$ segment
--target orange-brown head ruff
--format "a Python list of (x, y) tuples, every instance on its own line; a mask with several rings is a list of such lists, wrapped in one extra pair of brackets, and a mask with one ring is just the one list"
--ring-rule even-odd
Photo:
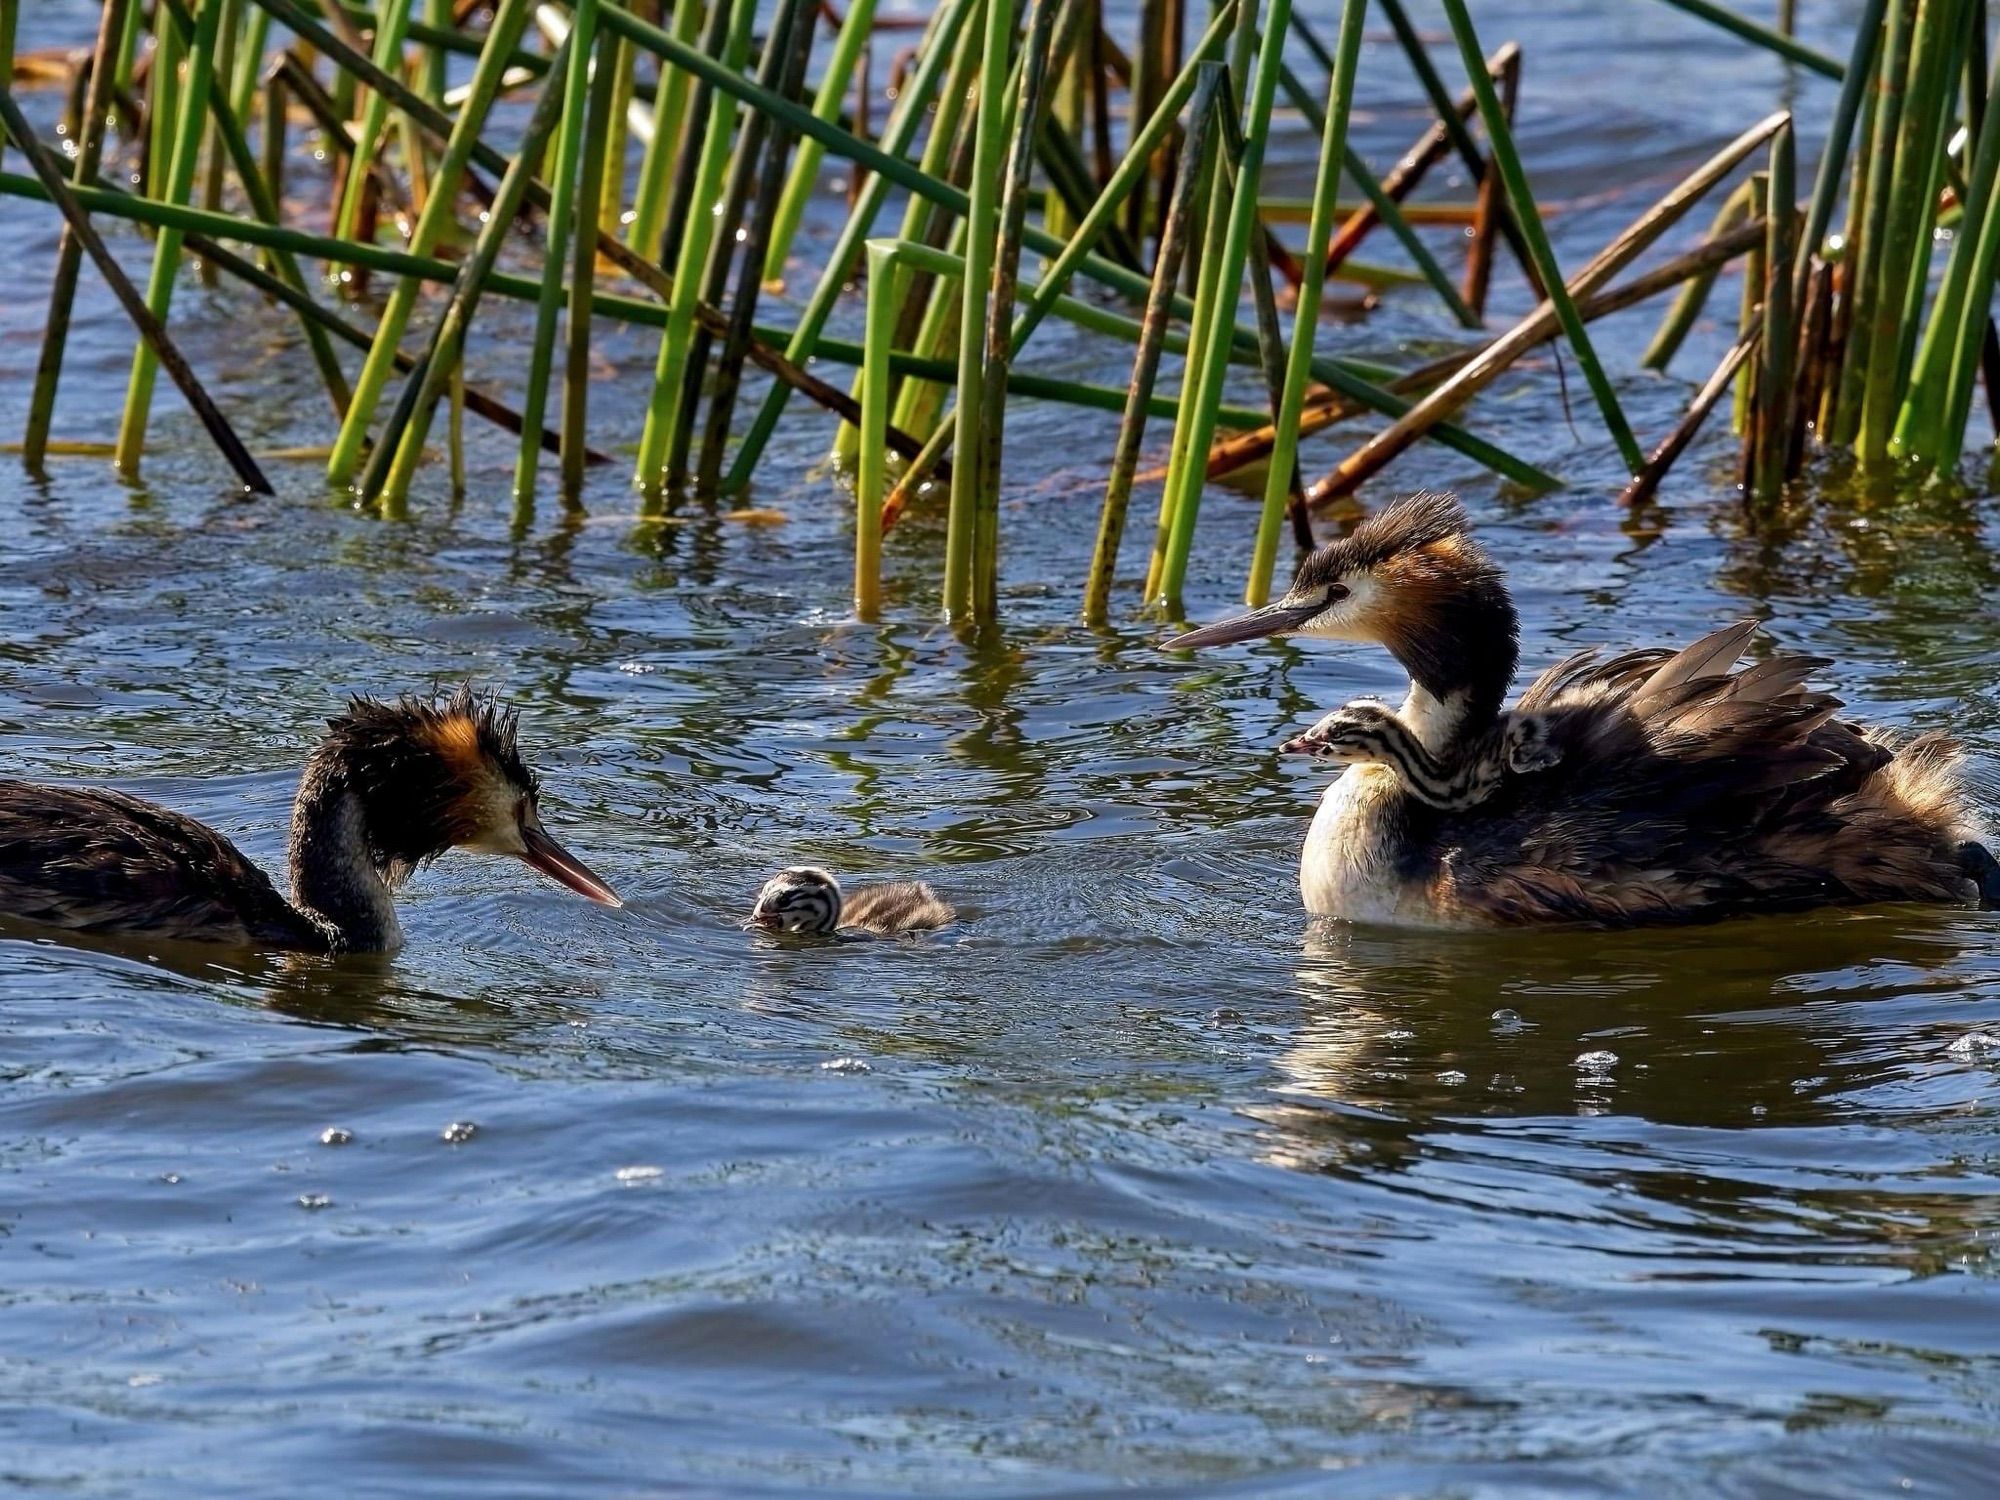
[(566, 887), (604, 905), (621, 905), (614, 891), (548, 834), (538, 814), (539, 783), (517, 748), (517, 715), (493, 698), (464, 686), (428, 700), (406, 695), (390, 702), (358, 697), (329, 726), (329, 735), (315, 759), (337, 769), (363, 806), (369, 841), (379, 868), (395, 882), (451, 847), (516, 857)]

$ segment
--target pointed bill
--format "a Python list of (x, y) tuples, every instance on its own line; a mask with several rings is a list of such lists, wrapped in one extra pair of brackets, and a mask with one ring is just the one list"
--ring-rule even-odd
[(1300, 605), (1282, 601), (1188, 632), (1162, 643), (1161, 650), (1186, 650), (1231, 644), (1286, 633), (1297, 628), (1324, 608), (1323, 600)]
[(554, 839), (537, 823), (521, 830), (525, 847), (518, 857), (525, 863), (560, 884), (596, 902), (616, 908), (622, 906), (622, 901), (611, 887)]

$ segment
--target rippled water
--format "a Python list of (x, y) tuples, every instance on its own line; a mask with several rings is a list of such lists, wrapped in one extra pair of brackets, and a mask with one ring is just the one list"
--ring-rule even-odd
[[(0, 463), (0, 763), (9, 775), (110, 782), (209, 819), (275, 867), (298, 762), (341, 696), (474, 675), (518, 700), (557, 830), (630, 898), (613, 913), (464, 855), (421, 876), (403, 905), (410, 945), (392, 960), (267, 959), (0, 932), (0, 1481), (66, 1493), (267, 1494), (305, 1480), (341, 1493), (1058, 1492), (1137, 1484), (1179, 1494), (1991, 1494), (2000, 1418), (2000, 1123), (2000, 966), (1992, 917), (1874, 909), (1663, 934), (1452, 937), (1306, 929), (1292, 865), (1319, 777), (1273, 751), (1318, 706), (1394, 685), (1383, 658), (1285, 646), (1167, 659), (1128, 594), (1112, 632), (1073, 624), (1112, 426), (1023, 403), (1010, 418), (1005, 630), (971, 645), (931, 623), (940, 527), (926, 516), (893, 539), (891, 624), (852, 624), (840, 496), (811, 471), (828, 429), (801, 415), (759, 475), (760, 525), (690, 507), (645, 523), (611, 471), (579, 515), (509, 525), (506, 444), (475, 436), (473, 492), (454, 504), (433, 479), (398, 523), (353, 513), (305, 462), (275, 463), (280, 499), (240, 502), (164, 384), (145, 486), (122, 487), (99, 459), (62, 460), (44, 485)], [(1995, 529), (1983, 504), (1834, 493), (1778, 535), (1748, 536), (1729, 499), (1727, 441), (1697, 447), (1652, 515), (1627, 522), (1609, 502), (1616, 460), (1581, 412), (1572, 431), (1546, 366), (1480, 402), (1480, 427), (1576, 479), (1568, 493), (1524, 503), (1435, 451), (1405, 460), (1388, 483), (1461, 485), (1520, 593), (1529, 667), (1586, 642), (1671, 640), (1755, 612), (1870, 715), (1962, 731), (1986, 774), (2000, 749)], [(1479, 5), (1487, 36), (1528, 42), (1523, 138), (1565, 255), (1584, 255), (1715, 142), (1792, 97), (1823, 118), (1831, 91), (1718, 40), (1662, 5)], [(933, 942), (781, 949), (734, 925), (764, 872), (805, 857), (857, 874), (924, 874), (967, 912)], [(329, 425), (286, 322), (253, 299), (188, 283), (175, 308), (191, 354), (260, 447), (325, 441)], [(0, 433), (18, 434), (37, 348), (54, 220), (12, 201), (0, 210)], [(73, 438), (110, 435), (129, 343), (89, 273), (57, 427)], [(1227, 608), (1249, 545), (1250, 506), (1212, 495), (1189, 613)], [(1416, 129), (1387, 43), (1372, 46), (1365, 149), (1386, 161)], [(1662, 432), (1724, 337), (1707, 327), (1674, 377), (1623, 382), (1641, 433)], [(606, 341), (602, 432), (634, 432), (644, 340)], [(1359, 352), (1450, 337), (1409, 295), (1340, 338)], [(502, 385), (519, 364), (520, 320), (496, 317), (474, 357)], [(28, 14), (31, 42), (87, 36), (87, 6), (68, 0)], [(1125, 378), (1095, 347), (1056, 342), (1042, 367)], [(1632, 369), (1645, 314), (1605, 326), (1614, 367)], [(1809, 6), (1816, 40), (1838, 48), (1843, 6)]]

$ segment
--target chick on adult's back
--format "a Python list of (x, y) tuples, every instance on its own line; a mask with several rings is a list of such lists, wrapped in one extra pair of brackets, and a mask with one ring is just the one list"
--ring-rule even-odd
[[(1380, 743), (1328, 787), (1301, 854), (1301, 892), (1314, 914), (1429, 925), (1504, 925), (1569, 921), (1609, 926), (1704, 920), (1741, 912), (1885, 901), (1953, 903), (2000, 899), (2000, 880), (1961, 778), (1957, 746), (1938, 733), (1898, 739), (1838, 718), (1839, 701), (1805, 684), (1824, 659), (1782, 654), (1737, 670), (1757, 622), (1733, 624), (1678, 652), (1654, 647), (1609, 657), (1581, 651), (1542, 674), (1514, 707), (1543, 739), (1531, 768), (1500, 776), (1476, 806), (1431, 806), (1410, 791), (1392, 765), (1448, 772), (1505, 730), (1504, 698), (1517, 664), (1517, 618), (1500, 572), (1472, 538), (1463, 509), (1451, 497), (1424, 493), (1399, 501), (1304, 561), (1288, 594), (1274, 605), (1167, 642), (1170, 647), (1206, 646), (1280, 633), (1381, 644), (1399, 660), (1412, 679), (1404, 704), (1370, 731), (1407, 737), (1407, 745)], [(1315, 750), (1313, 730), (1287, 748)]]

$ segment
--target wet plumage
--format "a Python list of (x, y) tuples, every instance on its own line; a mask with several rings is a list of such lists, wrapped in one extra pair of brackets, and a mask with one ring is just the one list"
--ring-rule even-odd
[(764, 884), (753, 907), (750, 925), (769, 930), (825, 935), (843, 932), (893, 936), (941, 928), (956, 920), (956, 911), (926, 883), (901, 881), (879, 883), (844, 892), (835, 877), (819, 867), (800, 866), (784, 869)]
[(1279, 603), (1169, 643), (1199, 646), (1286, 632), (1383, 644), (1410, 673), (1412, 686), (1392, 729), (1328, 788), (1302, 853), (1301, 889), (1313, 913), (1429, 925), (1506, 925), (1572, 921), (1604, 926), (1707, 920), (1744, 912), (1888, 901), (1963, 903), (2000, 897), (1952, 740), (1934, 733), (1904, 740), (1839, 718), (1840, 702), (1807, 682), (1825, 660), (1786, 653), (1738, 667), (1758, 628), (1749, 620), (1717, 631), (1681, 651), (1580, 652), (1542, 674), (1511, 710), (1539, 726), (1540, 744), (1468, 806), (1429, 806), (1394, 767), (1396, 734), (1423, 753), (1419, 769), (1447, 778), (1492, 749), (1510, 720), (1501, 706), (1516, 664), (1517, 619), (1499, 572), (1469, 535), (1464, 513), (1449, 496), (1421, 495), (1399, 502), (1307, 560)]
[(518, 751), (513, 714), (463, 688), (443, 699), (353, 700), (308, 759), (295, 800), (288, 854), (293, 890), (290, 902), (230, 841), (189, 817), (117, 791), (0, 781), (0, 913), (59, 928), (309, 951), (388, 950), (402, 941), (391, 897), (413, 872), (453, 846), (512, 856), (590, 898), (617, 905), (614, 893), (549, 836), (539, 820), (537, 782)]

